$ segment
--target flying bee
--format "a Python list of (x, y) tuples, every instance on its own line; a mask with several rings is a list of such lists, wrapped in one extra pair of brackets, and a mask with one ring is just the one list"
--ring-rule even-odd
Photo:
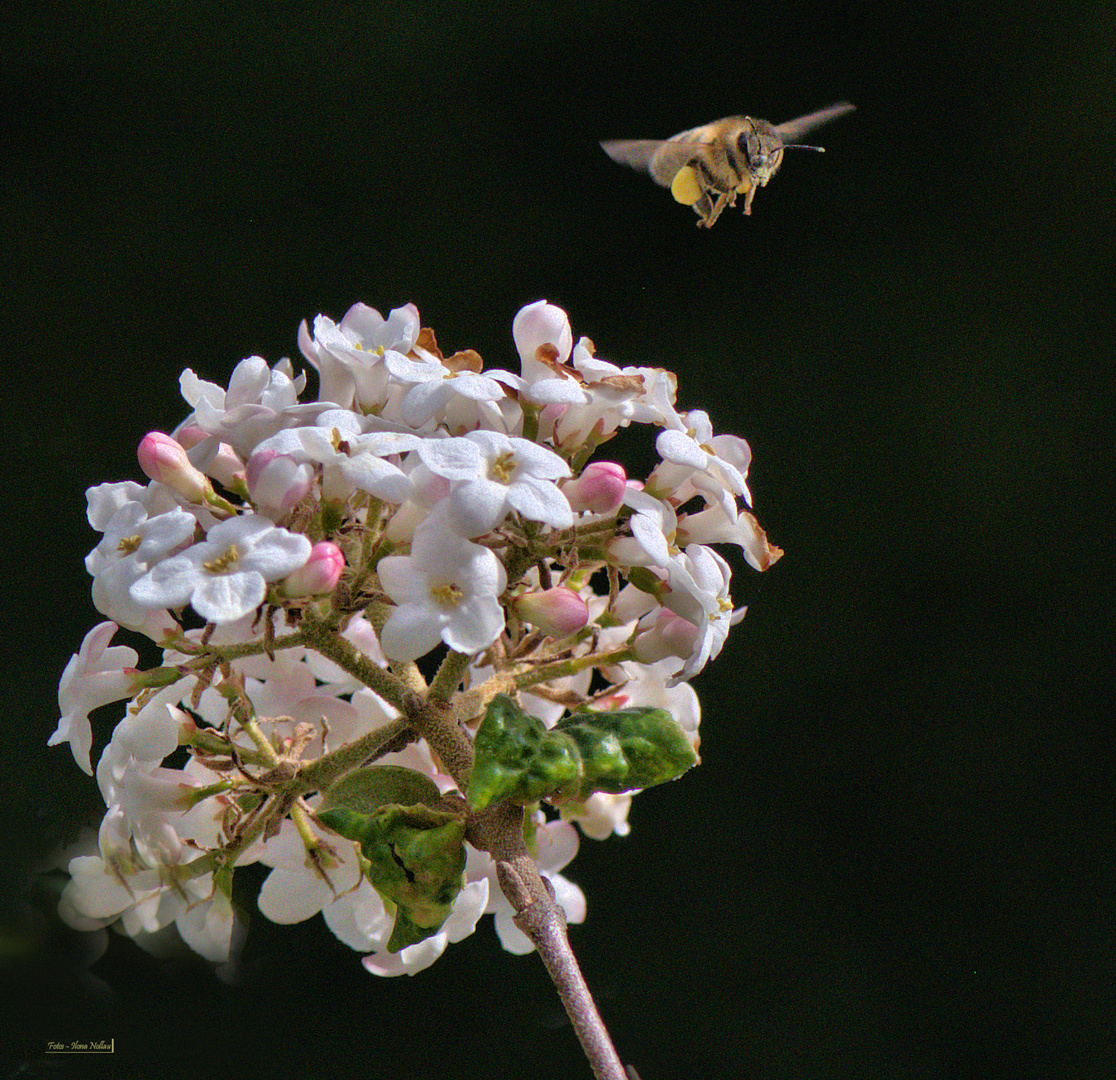
[(698, 227), (710, 228), (726, 206), (733, 206), (739, 193), (745, 196), (744, 213), (750, 215), (755, 189), (766, 185), (779, 169), (785, 148), (798, 148), (822, 151), (821, 147), (806, 146), (796, 141), (811, 131), (855, 109), (852, 104), (841, 102), (779, 125), (747, 116), (732, 116), (675, 135), (667, 140), (622, 140), (601, 142), (602, 149), (615, 161), (649, 173), (660, 186), (669, 187), (676, 201), (693, 207), (699, 218)]

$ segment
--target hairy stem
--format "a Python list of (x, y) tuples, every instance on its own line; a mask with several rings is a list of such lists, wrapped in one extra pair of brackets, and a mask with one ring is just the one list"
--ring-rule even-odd
[(303, 766), (298, 773), (299, 788), (304, 793), (314, 790), (325, 790), (340, 776), (387, 753), (401, 750), (418, 736), (404, 717), (390, 722), (352, 742), (344, 745)]
[(451, 649), (442, 662), (436, 675), (429, 688), (429, 698), (442, 702), (448, 702), (452, 700), (454, 694), (460, 686), (471, 661), (470, 656)]
[(310, 608), (306, 608), (302, 617), (302, 634), (304, 643), (332, 661), (403, 712), (409, 693), (402, 681), (374, 663)]
[(489, 852), (496, 863), (498, 879), (502, 890), (515, 909), (514, 923), (532, 940), (552, 979), (597, 1080), (629, 1080), (586, 983), (568, 940), (565, 913), (557, 903), (550, 885), (541, 875), (523, 840), (523, 810), (505, 802), (487, 812), (476, 816), (470, 822), (468, 840), (476, 847)]
[(403, 711), (410, 724), (427, 743), (440, 762), (442, 767), (454, 780), (460, 790), (465, 792), (474, 759), (473, 742), (458, 720), (456, 711), (449, 705), (416, 693), (407, 693)]
[(625, 646), (609, 653), (588, 653), (582, 656), (543, 664), (514, 675), (517, 689), (524, 689), (536, 684), (575, 674), (587, 668), (609, 666), (633, 658), (629, 647)]

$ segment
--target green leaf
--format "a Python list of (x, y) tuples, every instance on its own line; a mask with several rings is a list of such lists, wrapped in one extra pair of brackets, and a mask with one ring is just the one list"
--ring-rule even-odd
[(475, 759), (468, 783), (467, 803), (477, 811), (506, 798), (523, 805), (536, 801), (578, 777), (580, 765), (576, 747), (570, 739), (553, 740), (542, 722), (528, 714), (506, 695), (498, 695), (490, 703), (474, 740)]
[(378, 765), (348, 773), (326, 793), (318, 818), (325, 826), (358, 843), (369, 865), (367, 873), (371, 884), (396, 907), (396, 917), (388, 947), (393, 953), (435, 934), (444, 923), (461, 888), (466, 856), (464, 846), (465, 825), (459, 816), (437, 805), (442, 799), (435, 783), (418, 772), (397, 766)]
[(560, 721), (549, 732), (542, 722), (526, 713), (508, 697), (501, 694), (491, 701), (474, 741), (475, 759), (467, 790), (467, 804), (476, 811), (504, 799), (523, 805), (545, 798), (555, 801), (583, 800), (596, 791), (616, 793), (649, 787), (676, 778), (699, 761), (683, 730), (665, 710), (647, 707), (598, 712), (578, 712)]
[(414, 770), (400, 766), (379, 764), (356, 769), (344, 775), (324, 793), (321, 809), (342, 807), (369, 815), (385, 804), (408, 806), (423, 804), (433, 807), (441, 807), (441, 794), (434, 781), (427, 776)]
[(578, 712), (557, 722), (554, 731), (568, 734), (578, 746), (583, 761), (584, 781), (581, 792), (571, 793), (573, 798), (583, 799), (595, 791), (614, 793), (647, 788), (677, 778), (700, 761), (684, 730), (666, 710), (647, 706), (607, 711)]

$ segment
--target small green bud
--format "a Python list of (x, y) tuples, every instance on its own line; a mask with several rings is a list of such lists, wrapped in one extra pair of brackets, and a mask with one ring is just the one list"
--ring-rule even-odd
[(682, 728), (666, 710), (647, 706), (607, 711), (575, 713), (559, 721), (553, 731), (567, 733), (576, 743), (582, 756), (586, 784), (575, 797), (583, 799), (596, 790), (616, 794), (626, 791), (650, 787), (677, 778), (700, 760)]
[(577, 750), (570, 740), (551, 740), (544, 723), (528, 714), (506, 695), (498, 695), (490, 703), (474, 740), (475, 758), (466, 793), (467, 802), (472, 809), (479, 810), (505, 798), (524, 805), (547, 796), (557, 788), (575, 780), (579, 772)]

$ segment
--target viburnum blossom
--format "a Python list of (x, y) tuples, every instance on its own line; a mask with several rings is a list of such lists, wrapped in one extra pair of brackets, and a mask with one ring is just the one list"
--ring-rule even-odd
[(425, 655), (441, 641), (457, 651), (475, 654), (493, 643), (504, 627), (504, 614), (498, 598), (507, 585), (505, 568), (490, 549), (473, 543), (451, 530), (442, 515), (433, 515), (414, 535), (409, 556), (387, 556), (377, 566), (382, 588), (396, 605), (384, 624), (380, 634), (381, 647), (388, 659), (413, 660)]
[(265, 597), (267, 583), (279, 580), (304, 566), (313, 547), (307, 537), (278, 528), (267, 518), (247, 514), (219, 523), (208, 532), (206, 540), (195, 544), (180, 554), (158, 562), (143, 576), (130, 585), (130, 598), (143, 608), (174, 609), (189, 603), (208, 621), (219, 624), (234, 621), (261, 605)]
[(68, 742), (76, 762), (87, 774), (92, 775), (90, 756), (92, 741), (91, 712), (98, 707), (131, 697), (135, 690), (135, 663), (139, 660), (136, 651), (126, 646), (108, 647), (118, 628), (113, 622), (102, 622), (87, 634), (78, 653), (71, 657), (61, 678), (58, 696), (59, 707), (62, 715), (55, 731), (48, 740), (48, 746)]
[[(68, 743), (79, 767), (96, 777), (106, 808), (95, 850), (73, 855), (60, 911), (79, 929), (109, 925), (140, 937), (174, 924), (190, 947), (212, 960), (228, 960), (240, 936), (230, 899), (234, 871), (255, 861), (271, 869), (257, 898), (260, 914), (282, 924), (320, 916), (372, 973), (388, 976), (422, 970), (491, 913), (503, 947), (518, 954), (542, 945), (529, 913), (561, 906), (569, 922), (586, 918), (586, 897), (562, 872), (576, 855), (580, 838), (626, 835), (633, 792), (678, 775), (697, 760), (700, 707), (688, 681), (719, 653), (745, 609), (732, 606), (730, 565), (713, 544), (764, 571), (780, 557), (750, 509), (747, 442), (715, 432), (706, 412), (677, 410), (678, 379), (661, 367), (616, 365), (574, 334), (563, 309), (540, 300), (517, 313), (511, 330), (520, 370), (488, 369), (471, 349), (444, 357), (413, 304), (382, 314), (358, 303), (337, 323), (322, 315), (299, 329), (297, 344), (319, 378), (317, 398), (303, 401), (307, 376), (252, 356), (234, 367), (227, 390), (185, 371), (179, 385), (189, 410), (174, 433), (149, 433), (139, 452), (149, 483), (106, 483), (88, 491), (88, 520), (103, 537), (86, 559), (96, 608), (109, 619), (92, 629), (62, 676), (54, 744)], [(649, 477), (632, 478), (621, 464), (593, 455), (619, 428), (650, 425), (660, 461)], [(162, 664), (139, 671), (134, 649), (109, 645), (121, 626), (162, 648)], [(112, 728), (89, 714), (121, 702)]]

